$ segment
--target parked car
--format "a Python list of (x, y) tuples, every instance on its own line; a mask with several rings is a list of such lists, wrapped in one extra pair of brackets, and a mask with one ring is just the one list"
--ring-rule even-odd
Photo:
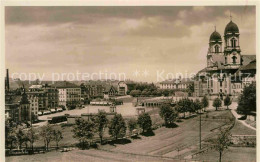
[(64, 110), (61, 108), (57, 108), (57, 112), (62, 112)]
[(45, 111), (44, 110), (43, 115), (46, 115), (51, 114), (51, 111)]
[(43, 114), (40, 110), (38, 113), (38, 116), (42, 116)]
[(55, 109), (51, 109), (51, 113), (56, 113), (56, 110)]

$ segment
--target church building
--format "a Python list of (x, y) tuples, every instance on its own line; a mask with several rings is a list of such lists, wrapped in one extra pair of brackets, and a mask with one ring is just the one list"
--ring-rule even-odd
[[(213, 97), (217, 97), (224, 98), (222, 97), (228, 95), (236, 97), (240, 95), (244, 87), (243, 80), (237, 71), (239, 71), (252, 62), (256, 60), (256, 55), (242, 55), (240, 47), (240, 35), (238, 26), (231, 20), (226, 26), (224, 31), (224, 35), (223, 40), (220, 34), (216, 30), (210, 35), (209, 42), (209, 46), (206, 58), (207, 58), (207, 67), (199, 71), (196, 76), (196, 80), (194, 82), (194, 90), (195, 96), (202, 96), (207, 95)], [(255, 78), (255, 73), (250, 76), (247, 76)]]

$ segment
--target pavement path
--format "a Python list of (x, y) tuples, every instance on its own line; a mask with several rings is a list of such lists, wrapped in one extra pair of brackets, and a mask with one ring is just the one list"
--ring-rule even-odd
[(256, 131), (256, 128), (253, 127), (246, 123), (245, 120), (239, 120), (237, 119), (241, 117), (241, 115), (240, 115), (236, 112), (237, 106), (237, 102), (233, 102), (231, 106), (230, 104), (230, 107), (228, 108), (230, 108), (232, 113), (237, 120), (245, 126)]

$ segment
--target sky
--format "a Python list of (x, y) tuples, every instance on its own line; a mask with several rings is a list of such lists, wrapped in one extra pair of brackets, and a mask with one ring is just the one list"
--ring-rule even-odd
[(5, 8), (5, 50), (6, 68), (9, 69), (11, 77), (34, 80), (36, 78), (46, 80), (101, 79), (129, 79), (137, 81), (154, 82), (158, 82), (168, 78), (175, 77), (181, 74), (187, 77), (206, 67), (206, 57), (208, 48), (209, 38), (212, 32), (216, 29), (221, 35), (223, 40), (225, 26), (229, 23), (231, 14), (233, 22), (238, 25), (240, 33), (240, 47), (243, 55), (252, 54), (256, 54), (256, 10), (254, 6), (240, 6), (202, 7), (204, 6), (188, 7), (175, 6), (160, 7), (156, 6), (152, 7), (92, 7), (88, 6), (78, 7), (17, 7), (11, 6)]

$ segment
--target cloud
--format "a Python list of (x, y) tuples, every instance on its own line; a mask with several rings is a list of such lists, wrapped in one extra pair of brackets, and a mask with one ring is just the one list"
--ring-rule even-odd
[(129, 20), (126, 24), (127, 34), (132, 35), (144, 36), (149, 37), (169, 37), (173, 38), (176, 37), (180, 38), (185, 36), (189, 36), (191, 33), (188, 27), (186, 27), (182, 24), (178, 23), (173, 23), (168, 21), (161, 17), (149, 17), (141, 19), (140, 19), (136, 21), (130, 21), (133, 23), (129, 24)]
[(146, 69), (154, 73), (148, 78), (140, 78), (146, 81), (152, 81), (156, 80), (156, 71), (164, 69), (167, 72), (197, 72), (206, 66), (206, 59), (209, 37), (214, 30), (214, 25), (217, 25), (217, 30), (221, 35), (223, 40), (224, 29), (229, 20), (229, 15), (231, 10), (233, 20), (238, 26), (240, 30), (240, 42), (242, 54), (255, 54), (256, 49), (255, 44), (256, 26), (255, 7), (250, 6), (246, 7), (199, 7), (172, 7), (167, 7), (6, 7), (6, 25), (5, 29), (6, 43), (6, 66), (9, 67), (11, 72), (29, 72), (38, 71), (48, 73), (53, 71), (58, 72), (69, 72), (77, 70), (84, 72), (95, 72), (106, 69), (115, 72), (126, 72), (128, 76), (132, 74), (133, 70), (138, 69), (142, 70)]
[(62, 6), (51, 6), (41, 7), (35, 6), (25, 7), (9, 6), (5, 8), (5, 12), (6, 24), (18, 24), (23, 25), (42, 24), (53, 25), (63, 23), (77, 23), (82, 24), (97, 23), (101, 21), (105, 21), (109, 17), (129, 19), (139, 19), (147, 17), (155, 17), (159, 16), (164, 18), (170, 21), (175, 21), (178, 17), (182, 18), (185, 24), (199, 24), (205, 21), (213, 21), (219, 16), (224, 16), (225, 11), (229, 11), (242, 15), (248, 13), (255, 13), (255, 6), (213, 6), (209, 7), (199, 6), (194, 7), (184, 6), (120, 6)]

